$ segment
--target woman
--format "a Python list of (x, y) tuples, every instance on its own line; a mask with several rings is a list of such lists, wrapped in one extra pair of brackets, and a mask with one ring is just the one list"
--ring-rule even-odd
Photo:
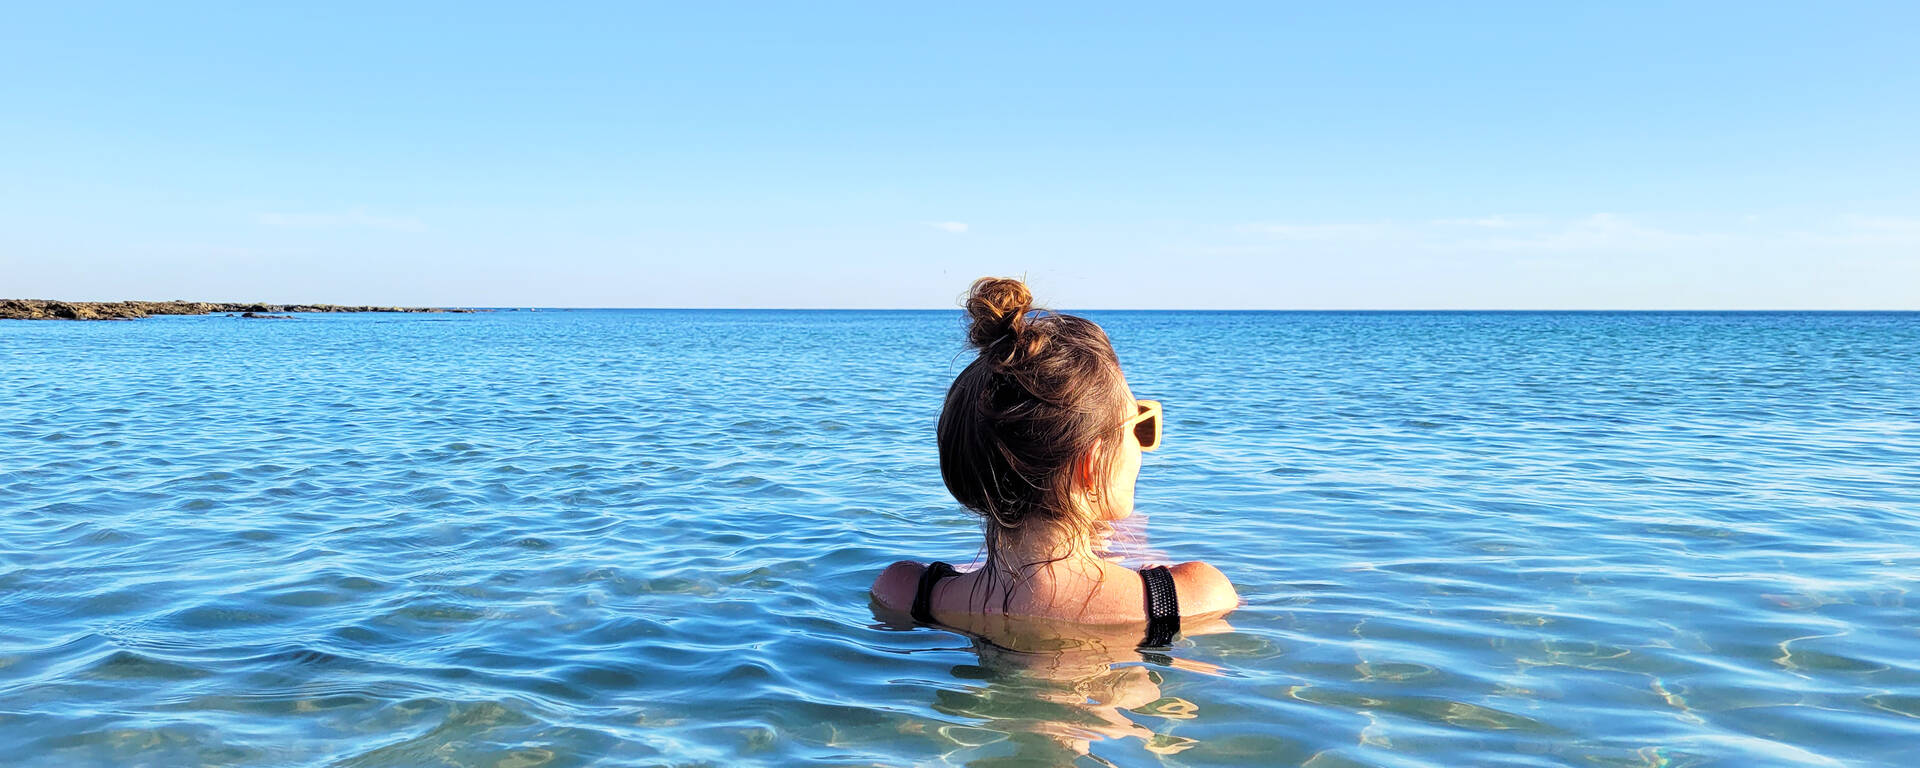
[(1130, 516), (1142, 451), (1158, 447), (1162, 421), (1158, 402), (1134, 400), (1108, 338), (1096, 324), (1074, 315), (1033, 312), (1031, 293), (1021, 281), (986, 277), (974, 282), (965, 305), (972, 319), (968, 340), (979, 354), (951, 385), (936, 430), (944, 484), (959, 502), (983, 518), (985, 561), (979, 569), (961, 574), (944, 563), (898, 562), (885, 569), (871, 589), (881, 607), (912, 614), (916, 620), (970, 629), (992, 620), (1059, 620), (1098, 625), (1145, 625), (1144, 645), (1165, 645), (1178, 630), (1181, 618), (1221, 614), (1237, 606), (1238, 596), (1222, 572), (1201, 561), (1132, 571), (1099, 556), (1095, 541), (1115, 521)]

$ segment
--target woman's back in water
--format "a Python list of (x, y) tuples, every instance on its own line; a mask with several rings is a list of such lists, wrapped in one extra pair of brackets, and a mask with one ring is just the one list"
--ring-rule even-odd
[(966, 303), (972, 321), (968, 340), (980, 353), (950, 387), (937, 429), (942, 477), (956, 499), (983, 518), (986, 537), (982, 567), (950, 576), (943, 567), (902, 560), (883, 570), (871, 589), (879, 606), (963, 629), (983, 616), (1029, 617), (1098, 625), (1142, 624), (1171, 613), (1176, 629), (1180, 618), (1222, 614), (1237, 606), (1238, 597), (1223, 573), (1201, 561), (1134, 572), (1101, 557), (1095, 550), (1097, 533), (1130, 514), (1142, 451), (1157, 449), (1163, 422), (1158, 403), (1133, 399), (1105, 333), (1088, 320), (1049, 312), (1032, 316), (1031, 295), (1019, 281), (987, 278), (975, 282)]
[[(1060, 620), (1093, 625), (1139, 624), (1147, 621), (1145, 585), (1138, 572), (1107, 560), (1095, 559), (1059, 562), (1054, 573), (1034, 578), (1010, 590), (996, 590), (986, 577), (984, 569), (959, 573), (938, 583), (930, 597), (931, 614), (943, 624), (963, 628), (967, 617), (1002, 615)], [(1184, 618), (1225, 614), (1238, 606), (1238, 596), (1223, 573), (1205, 562), (1192, 561), (1168, 567), (1178, 593), (1179, 615)], [(886, 568), (871, 589), (882, 608), (901, 613), (909, 613), (926, 564), (902, 560)]]

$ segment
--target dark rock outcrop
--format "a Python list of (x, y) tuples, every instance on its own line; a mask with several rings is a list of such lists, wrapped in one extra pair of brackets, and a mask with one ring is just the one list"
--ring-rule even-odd
[(53, 300), (19, 299), (0, 299), (0, 319), (41, 319), (108, 320), (133, 319), (159, 315), (194, 315), (220, 313), (246, 313), (241, 316), (264, 317), (272, 313), (392, 312), (409, 313), (471, 313), (477, 310), (458, 308), (433, 308), (315, 304), (216, 303), (204, 302), (170, 301), (72, 302)]

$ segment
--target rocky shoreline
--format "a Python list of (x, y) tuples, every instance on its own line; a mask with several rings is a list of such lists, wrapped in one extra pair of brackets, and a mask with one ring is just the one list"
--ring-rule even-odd
[(240, 317), (271, 319), (285, 319), (283, 315), (269, 316), (275, 313), (393, 312), (398, 313), (472, 313), (478, 310), (463, 308), (436, 308), (373, 306), (351, 306), (324, 304), (280, 304), (168, 301), (77, 302), (28, 299), (0, 299), (0, 319), (126, 320), (159, 315), (195, 315), (227, 313)]

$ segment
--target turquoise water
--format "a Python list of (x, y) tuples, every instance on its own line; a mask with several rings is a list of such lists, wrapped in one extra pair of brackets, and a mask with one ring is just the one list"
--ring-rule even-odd
[(1112, 333), (1137, 395), (1166, 403), (1166, 448), (1147, 456), (1123, 552), (1136, 559), (1207, 559), (1231, 575), (1246, 601), (1229, 625), (1148, 654), (1074, 638), (1020, 652), (875, 615), (865, 588), (895, 558), (973, 560), (978, 533), (940, 486), (931, 434), (943, 389), (965, 361), (959, 313), (583, 311), (450, 316), (332, 315), (277, 322), (170, 316), (126, 323), (0, 322), (0, 756), (27, 766), (1113, 765), (1904, 766), (1920, 763), (1920, 387), (1920, 314), (1091, 313)]

